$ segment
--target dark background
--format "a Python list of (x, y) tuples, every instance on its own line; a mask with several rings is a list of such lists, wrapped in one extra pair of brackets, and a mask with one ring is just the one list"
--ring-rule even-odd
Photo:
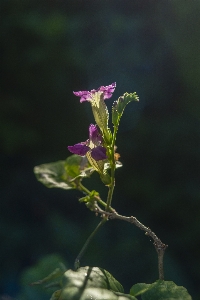
[[(73, 262), (87, 237), (99, 221), (78, 199), (82, 195), (75, 191), (66, 191), (46, 188), (36, 181), (33, 171), (34, 165), (64, 159), (69, 155), (67, 146), (87, 139), (89, 124), (94, 121), (88, 103), (81, 104), (71, 91), (88, 90), (117, 81), (117, 87), (112, 99), (106, 101), (110, 109), (113, 101), (125, 92), (137, 92), (141, 102), (130, 104), (124, 114), (120, 126), (117, 143), (123, 167), (117, 171), (113, 205), (120, 214), (133, 215), (155, 232), (168, 247), (165, 257), (165, 279), (186, 287), (194, 299), (200, 299), (200, 221), (200, 187), (199, 183), (200, 149), (200, 53), (200, 24), (199, 20), (200, 2), (189, 0), (167, 0), (163, 1), (125, 0), (0, 0), (0, 55), (1, 59), (0, 108), (0, 162), (1, 166), (0, 213), (0, 295), (9, 295), (18, 299), (33, 299), (33, 287), (25, 294), (26, 287), (21, 280), (26, 269), (34, 266), (38, 260), (47, 255), (57, 253), (66, 261), (69, 268), (73, 267)], [(139, 282), (151, 283), (158, 278), (156, 253), (151, 241), (141, 231), (130, 224), (115, 220), (107, 223), (96, 236), (82, 260), (82, 266), (88, 265), (103, 267), (113, 274), (123, 285), (127, 293), (133, 284)], [(91, 180), (85, 179), (87, 188), (96, 189), (104, 199), (107, 192), (95, 174)], [(39, 299), (50, 299), (43, 296)]]

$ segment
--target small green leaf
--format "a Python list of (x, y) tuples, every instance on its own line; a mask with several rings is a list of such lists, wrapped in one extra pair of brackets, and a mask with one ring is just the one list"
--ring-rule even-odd
[(170, 281), (163, 281), (159, 280), (151, 284), (147, 284), (143, 283), (134, 285), (130, 290), (130, 294), (135, 296), (140, 295), (141, 295), (142, 300), (158, 300), (162, 299), (163, 300), (192, 300), (191, 296), (190, 296), (185, 288), (181, 286), (177, 286), (174, 282)]
[(66, 300), (89, 300), (94, 299), (115, 300), (136, 300), (136, 298), (130, 295), (123, 294), (123, 288), (121, 285), (110, 273), (103, 269), (95, 267), (84, 267), (77, 270), (78, 271), (68, 270), (64, 275), (63, 284), (63, 288), (59, 299)]
[(133, 101), (139, 101), (139, 97), (137, 96), (136, 92), (132, 93), (124, 93), (123, 96), (119, 97), (118, 100), (114, 101), (112, 109), (112, 123), (115, 125), (113, 126), (118, 126), (119, 124), (120, 119), (127, 104)]
[(74, 183), (67, 180), (67, 178), (65, 170), (65, 161), (58, 161), (56, 162), (44, 164), (34, 167), (34, 172), (38, 181), (45, 185), (46, 187), (51, 188), (59, 188), (66, 189), (66, 190), (75, 188), (75, 187)]

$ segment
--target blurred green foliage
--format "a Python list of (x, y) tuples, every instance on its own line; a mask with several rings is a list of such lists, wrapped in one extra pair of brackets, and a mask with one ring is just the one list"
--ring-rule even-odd
[[(45, 299), (49, 300), (50, 299), (53, 292), (58, 288), (53, 285), (60, 283), (59, 282), (59, 280), (62, 281), (62, 276), (55, 276), (55, 271), (56, 269), (58, 274), (58, 269), (65, 269), (66, 271), (66, 266), (62, 265), (64, 264), (64, 258), (59, 255), (54, 254), (52, 255), (48, 255), (44, 257), (40, 258), (40, 260), (35, 263), (35, 265), (30, 268), (26, 269), (21, 277), (21, 283), (22, 289), (19, 295), (18, 296), (20, 300), (33, 299), (31, 300), (38, 299)], [(33, 283), (38, 282), (38, 280), (42, 280), (43, 278), (47, 279), (46, 276), (53, 273), (54, 270), (54, 277), (56, 277), (56, 280), (51, 280), (47, 280), (46, 285), (41, 286), (40, 284), (34, 285), (33, 287)], [(52, 284), (52, 286), (49, 285)]]
[[(0, 255), (1, 264), (0, 279), (0, 294), (16, 297), (22, 289), (20, 279), (25, 268), (33, 266), (39, 258), (46, 254), (60, 253), (71, 266), (84, 241), (99, 221), (84, 205), (80, 205), (77, 200), (81, 195), (74, 191), (48, 190), (37, 182), (32, 170), (35, 165), (63, 159), (68, 156), (67, 146), (86, 139), (88, 134), (88, 126), (93, 120), (88, 103), (80, 104), (77, 98), (73, 96), (72, 90), (88, 90), (117, 81), (117, 88), (112, 100), (108, 100), (108, 106), (123, 93), (136, 91), (140, 98), (138, 105), (130, 105), (123, 115), (118, 136), (117, 144), (123, 166), (117, 173), (115, 194), (113, 203), (120, 214), (134, 215), (157, 234), (169, 247), (166, 252), (165, 263), (165, 280), (173, 280), (176, 284), (185, 286), (194, 299), (199, 299), (200, 295), (199, 285), (200, 273), (199, 234), (200, 230), (199, 219), (200, 203), (199, 199), (200, 131), (199, 76), (200, 72), (199, 37), (200, 25), (199, 21), (200, 1), (178, 0), (174, 1), (124, 0), (95, 1), (67, 0), (1, 0), (0, 5), (1, 82), (0, 87), (0, 160), (1, 166), (0, 215), (0, 236), (1, 240)], [(152, 244), (138, 229), (130, 225), (115, 221), (109, 221), (101, 230), (83, 259), (82, 264), (103, 267), (113, 274), (127, 289), (135, 282), (154, 282), (157, 278), (157, 269), (156, 254)], [(94, 174), (94, 178), (88, 181), (88, 188), (99, 190), (103, 199), (106, 193)]]

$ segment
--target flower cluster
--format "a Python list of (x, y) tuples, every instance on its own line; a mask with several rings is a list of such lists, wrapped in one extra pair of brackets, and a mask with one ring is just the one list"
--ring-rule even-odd
[[(84, 142), (79, 143), (74, 145), (75, 146), (68, 146), (68, 150), (73, 153), (79, 155), (83, 156), (90, 152), (92, 158), (96, 161), (98, 161), (103, 160), (107, 158), (105, 144), (101, 130), (100, 125), (98, 126), (99, 125), (90, 124), (89, 129), (89, 139)], [(116, 86), (115, 82), (110, 85), (106, 86), (102, 86), (100, 87), (96, 90), (94, 89), (90, 91), (83, 91), (73, 92), (76, 96), (80, 97), (80, 101), (81, 103), (87, 101), (94, 105), (93, 100), (95, 103), (96, 96), (100, 95), (101, 96), (100, 101), (104, 101), (105, 99), (109, 99), (114, 91)], [(103, 117), (105, 112), (100, 109), (98, 103), (96, 106), (97, 111), (97, 115), (100, 115), (100, 117)]]

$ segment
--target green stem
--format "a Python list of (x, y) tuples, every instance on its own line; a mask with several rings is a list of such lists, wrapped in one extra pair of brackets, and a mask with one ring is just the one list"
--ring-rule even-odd
[(80, 191), (85, 193), (89, 195), (92, 193), (84, 186), (83, 185), (80, 181), (78, 184), (78, 188)]
[(95, 229), (90, 235), (86, 241), (84, 245), (78, 255), (75, 261), (74, 266), (75, 270), (77, 270), (79, 268), (80, 264), (80, 260), (82, 257), (84, 253), (92, 239), (103, 224), (107, 221), (107, 217), (104, 217), (101, 221), (97, 226)]
[(114, 173), (114, 168), (113, 171), (111, 166), (111, 182), (109, 188), (107, 199), (106, 209), (107, 213), (109, 210), (110, 212), (112, 199), (115, 183), (114, 176), (113, 177)]
[[(86, 187), (81, 184), (83, 183), (79, 183), (79, 190), (82, 192), (87, 193), (85, 194), (89, 195), (91, 194), (91, 190), (90, 192)], [(103, 201), (100, 197), (101, 196), (94, 196), (94, 197), (99, 204), (106, 208), (107, 205), (106, 202)], [(110, 206), (110, 207), (109, 211), (112, 212), (115, 210)]]
[(118, 130), (118, 126), (114, 126), (113, 139), (112, 138), (111, 151), (111, 160), (110, 164), (111, 168), (111, 182), (109, 186), (109, 189), (107, 199), (106, 211), (109, 211), (111, 207), (111, 205), (113, 194), (114, 189), (115, 185), (115, 171), (116, 167), (114, 153), (115, 155), (115, 150), (114, 150), (116, 138), (117, 130)]
[[(105, 208), (107, 213), (108, 212), (113, 211), (112, 207), (111, 206), (112, 198), (115, 185), (115, 170), (116, 166), (115, 161), (115, 155), (114, 157), (115, 152), (114, 148), (115, 146), (116, 136), (118, 128), (118, 126), (114, 126), (113, 139), (112, 139), (110, 156), (111, 156), (110, 162), (111, 172), (111, 182), (109, 186), (109, 189), (106, 203), (99, 198), (98, 196), (95, 197), (99, 203), (103, 205)], [(80, 260), (82, 257), (92, 239), (95, 235), (101, 226), (108, 220), (107, 216), (104, 216), (100, 223), (99, 223), (95, 229), (88, 238), (85, 243), (77, 257), (75, 261), (74, 266), (75, 270), (79, 269), (80, 264)], [(89, 195), (91, 194), (91, 192), (79, 182), (79, 190)]]
[[(95, 196), (95, 198), (99, 204), (100, 204), (106, 208), (107, 204), (102, 200), (101, 199), (99, 196)], [(110, 210), (111, 212), (115, 210), (110, 206), (109, 212)]]

